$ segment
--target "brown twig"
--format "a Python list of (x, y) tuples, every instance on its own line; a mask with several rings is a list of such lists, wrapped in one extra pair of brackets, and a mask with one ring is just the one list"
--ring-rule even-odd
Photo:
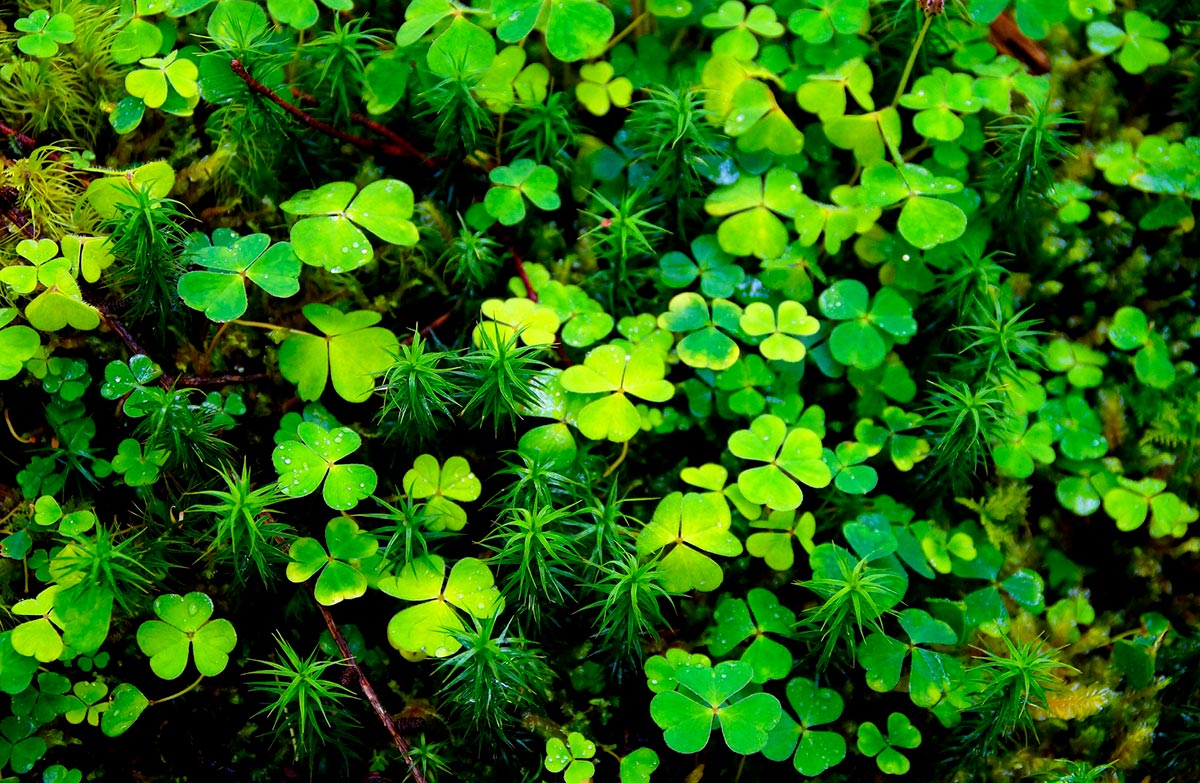
[(436, 163), (433, 159), (426, 156), (403, 137), (393, 131), (385, 125), (369, 118), (360, 113), (351, 113), (350, 118), (372, 131), (387, 138), (398, 146), (407, 150), (409, 155), (418, 158), (426, 167), (431, 167)]
[(15, 139), (24, 146), (32, 150), (37, 146), (35, 139), (13, 128), (0, 121), (0, 132), (10, 137)]
[(416, 155), (427, 165), (428, 159), (417, 151), (415, 147), (407, 142), (403, 144), (378, 142), (348, 133), (318, 119), (276, 95), (272, 90), (249, 74), (240, 60), (234, 59), (230, 63), (231, 70), (247, 84), (248, 88), (271, 101), (306, 125), (331, 137), (368, 151), (376, 151), (399, 157), (411, 157)]
[[(453, 314), (458, 305), (456, 303), (455, 307), (435, 319), (421, 329), (416, 333), (424, 337), (429, 336), (435, 330), (446, 323)], [(414, 336), (410, 335), (399, 341), (401, 345), (410, 345)]]
[(174, 380), (178, 386), (193, 388), (212, 387), (251, 382), (268, 379), (269, 375), (265, 373), (237, 374), (226, 373), (217, 375), (203, 376), (177, 376)]
[(517, 273), (524, 285), (527, 293), (527, 298), (536, 303), (539, 301), (535, 290), (526, 270), (523, 260), (516, 251), (510, 248), (509, 252), (513, 258)]
[(382, 705), (373, 687), (352, 653), (346, 640), (335, 622), (329, 609), (317, 601), (317, 606), (332, 637), (346, 663), (356, 673), (360, 688), (407, 764), (414, 783), (427, 783), (420, 768), (413, 762), (410, 745), (400, 732), (391, 714)]

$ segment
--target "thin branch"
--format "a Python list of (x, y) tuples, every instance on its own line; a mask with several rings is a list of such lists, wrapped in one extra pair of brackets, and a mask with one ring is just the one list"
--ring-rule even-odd
[(32, 150), (37, 146), (35, 139), (13, 128), (0, 121), (0, 132), (14, 139), (24, 146)]
[(276, 95), (272, 90), (249, 74), (240, 60), (234, 59), (230, 63), (231, 70), (247, 84), (248, 88), (271, 101), (306, 125), (331, 137), (368, 151), (376, 151), (399, 157), (407, 157), (418, 156), (427, 166), (430, 160), (419, 153), (414, 146), (406, 142), (402, 145), (397, 143), (381, 143), (348, 133), (318, 119)]
[(176, 385), (192, 388), (215, 387), (265, 380), (270, 377), (267, 373), (235, 374), (225, 374), (200, 376), (179, 376), (175, 378)]
[[(456, 303), (455, 307), (438, 317), (422, 328), (416, 333), (425, 338), (434, 332), (435, 330), (445, 324), (453, 314), (458, 305)], [(405, 345), (411, 344), (413, 337), (411, 334), (400, 340), (400, 344)]]
[(406, 150), (408, 155), (419, 158), (426, 167), (435, 166), (435, 161), (425, 155), (403, 137), (393, 131), (385, 125), (369, 118), (360, 113), (353, 113), (349, 116), (353, 121), (358, 122), (368, 129), (389, 139), (398, 146)]
[(523, 260), (515, 250), (510, 249), (509, 251), (513, 259), (517, 272), (525, 287), (527, 294), (527, 298), (536, 303), (539, 301), (535, 290), (526, 270)]
[(352, 653), (346, 640), (334, 620), (328, 608), (316, 601), (317, 606), (333, 639), (339, 650), (341, 656), (357, 675), (360, 687), (365, 697), (370, 704), (407, 764), (414, 783), (428, 783), (421, 770), (413, 761), (410, 745), (400, 732), (391, 714), (382, 705), (373, 687)]

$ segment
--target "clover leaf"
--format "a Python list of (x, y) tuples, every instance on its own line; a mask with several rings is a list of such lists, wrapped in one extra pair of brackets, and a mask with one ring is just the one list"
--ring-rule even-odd
[(65, 629), (65, 624), (54, 607), (55, 597), (66, 586), (59, 584), (52, 584), (40, 592), (36, 597), (19, 601), (13, 605), (11, 611), (16, 615), (37, 617), (16, 626), (12, 631), (10, 639), (13, 649), (19, 654), (44, 663), (56, 660), (63, 654), (64, 645), (60, 629)]
[(786, 647), (764, 634), (773, 633), (786, 637), (792, 634), (796, 620), (794, 612), (781, 605), (774, 594), (762, 588), (753, 588), (748, 592), (745, 600), (726, 597), (717, 607), (713, 616), (714, 625), (709, 634), (708, 649), (715, 657), (725, 657), (736, 647), (752, 636), (754, 641), (743, 651), (740, 660), (753, 666), (753, 682), (761, 684), (773, 679), (785, 679), (792, 670), (792, 654)]
[(564, 285), (556, 281), (550, 281), (538, 290), (539, 303), (553, 310), (562, 326), (561, 333), (562, 342), (573, 347), (586, 347), (606, 337), (612, 330), (615, 323), (613, 317), (607, 313), (601, 305), (577, 285)]
[(672, 492), (659, 502), (651, 520), (638, 535), (637, 550), (639, 557), (647, 557), (670, 547), (659, 561), (663, 587), (670, 592), (682, 593), (693, 589), (711, 591), (719, 587), (723, 579), (723, 569), (704, 552), (735, 558), (743, 552), (742, 544), (730, 531), (732, 522), (728, 506), (722, 497), (714, 493), (688, 493)]
[(787, 701), (797, 715), (795, 720), (784, 710), (778, 724), (770, 731), (767, 743), (762, 750), (763, 756), (774, 761), (783, 761), (794, 754), (793, 762), (795, 769), (803, 775), (813, 777), (839, 764), (845, 757), (847, 748), (845, 739), (835, 731), (815, 730), (815, 727), (831, 723), (841, 715), (844, 707), (842, 698), (836, 690), (818, 687), (813, 681), (806, 678), (797, 678), (790, 681), (786, 688)]
[(15, 773), (22, 774), (29, 772), (48, 750), (46, 742), (42, 737), (35, 734), (38, 729), (37, 724), (27, 716), (11, 715), (0, 721), (0, 760), (5, 760)]
[(878, 475), (874, 468), (862, 464), (870, 457), (870, 447), (865, 444), (852, 441), (845, 441), (836, 445), (836, 450), (823, 449), (823, 458), (831, 473), (836, 487), (847, 494), (867, 494), (878, 484)]
[(739, 347), (725, 332), (738, 332), (741, 310), (736, 304), (724, 299), (712, 299), (711, 316), (708, 303), (696, 292), (684, 292), (672, 297), (668, 312), (660, 315), (658, 321), (660, 327), (676, 333), (687, 333), (675, 347), (680, 359), (689, 366), (703, 369), (722, 370), (733, 365), (739, 354)]
[(41, 346), (38, 332), (25, 325), (6, 326), (18, 315), (16, 308), (0, 308), (0, 380), (7, 380), (16, 376), (24, 367), (24, 363), (35, 356)]
[(788, 230), (779, 216), (793, 218), (803, 195), (797, 173), (776, 166), (760, 177), (742, 173), (736, 182), (719, 188), (710, 194), (705, 203), (705, 210), (712, 216), (726, 218), (718, 228), (717, 237), (722, 249), (735, 256), (753, 255), (761, 259), (772, 259), (784, 255), (788, 241)]
[(591, 440), (607, 439), (613, 442), (626, 442), (639, 431), (641, 419), (629, 396), (653, 402), (667, 402), (674, 394), (674, 386), (664, 379), (666, 368), (661, 358), (652, 349), (636, 348), (627, 353), (620, 345), (610, 344), (591, 349), (582, 365), (568, 366), (559, 379), (564, 390), (582, 394), (607, 394), (588, 403), (578, 414), (576, 423), (580, 431)]
[(1046, 367), (1055, 372), (1066, 373), (1068, 382), (1076, 388), (1091, 388), (1099, 386), (1103, 380), (1103, 368), (1108, 362), (1108, 356), (1081, 343), (1068, 341), (1064, 339), (1056, 339), (1047, 346), (1045, 357)]
[(934, 176), (928, 169), (907, 163), (897, 167), (885, 162), (877, 162), (867, 167), (863, 175), (864, 205), (883, 207), (904, 201), (897, 226), (904, 239), (914, 246), (923, 250), (958, 239), (966, 231), (967, 217), (959, 206), (937, 197), (961, 192), (963, 183), (951, 177)]
[(1170, 353), (1162, 336), (1150, 328), (1145, 313), (1137, 307), (1125, 306), (1117, 311), (1109, 328), (1109, 340), (1116, 347), (1124, 351), (1139, 349), (1134, 357), (1134, 369), (1139, 380), (1153, 388), (1168, 389), (1175, 380), (1176, 370), (1170, 359)]
[(398, 611), (390, 620), (387, 627), (388, 642), (397, 650), (419, 656), (448, 657), (463, 646), (454, 636), (465, 629), (460, 612), (482, 619), (491, 617), (503, 611), (504, 601), (494, 583), (494, 577), (486, 564), (476, 558), (464, 558), (456, 562), (447, 577), (445, 561), (436, 554), (409, 562), (396, 576), (382, 579), (379, 586), (386, 594), (408, 601), (421, 602)]
[(374, 259), (372, 246), (363, 229), (391, 244), (410, 247), (418, 243), (419, 235), (411, 219), (414, 208), (413, 190), (406, 183), (392, 179), (383, 179), (369, 184), (360, 191), (352, 182), (333, 182), (314, 190), (301, 191), (279, 205), (286, 214), (302, 216), (291, 228), (290, 239), (296, 255), (304, 262), (336, 273), (357, 269)]
[[(125, 88), (130, 95), (141, 100), (148, 108), (160, 108), (166, 105), (173, 92), (188, 105), (188, 114), (198, 101), (199, 91), (197, 82), (199, 71), (195, 63), (187, 58), (179, 59), (177, 51), (173, 51), (163, 58), (146, 58), (139, 61), (143, 68), (130, 71), (125, 78)], [(170, 112), (179, 115), (179, 108)]]
[(100, 322), (99, 312), (84, 301), (71, 260), (58, 255), (58, 245), (51, 240), (43, 239), (38, 240), (26, 239), (17, 244), (17, 254), (33, 265), (11, 265), (0, 269), (0, 281), (19, 294), (32, 294), (39, 286), (45, 288), (25, 307), (25, 317), (35, 329), (45, 332), (57, 331), (68, 326), (82, 330), (96, 329)]
[(279, 477), (281, 494), (295, 499), (312, 494), (324, 482), (322, 497), (329, 507), (336, 510), (350, 510), (375, 491), (378, 479), (375, 469), (363, 464), (336, 464), (361, 446), (361, 437), (349, 427), (338, 427), (328, 431), (317, 424), (305, 421), (300, 423), (296, 429), (298, 440), (290, 440), (277, 445), (272, 454), (272, 460)]
[(773, 511), (767, 518), (750, 521), (750, 527), (764, 532), (754, 532), (746, 539), (746, 551), (753, 556), (763, 558), (767, 565), (776, 571), (785, 571), (792, 568), (795, 558), (794, 541), (799, 542), (803, 549), (810, 554), (814, 548), (814, 537), (816, 530), (815, 517), (808, 511), (798, 517), (794, 509), (786, 511)]
[(1088, 460), (1103, 457), (1108, 451), (1109, 445), (1103, 433), (1103, 424), (1099, 415), (1078, 392), (1051, 400), (1039, 411), (1039, 420), (1048, 422), (1062, 455), (1073, 460)]
[(823, 123), (844, 115), (847, 109), (847, 91), (864, 110), (872, 111), (876, 108), (871, 94), (874, 84), (871, 68), (860, 58), (853, 58), (838, 66), (832, 73), (813, 74), (797, 91), (797, 101), (802, 108), (817, 115)]
[(737, 362), (730, 368), (719, 373), (716, 378), (717, 389), (731, 393), (726, 401), (730, 410), (741, 415), (754, 416), (762, 413), (766, 406), (766, 397), (757, 389), (771, 386), (776, 380), (776, 376), (761, 357), (752, 354)]
[(481, 305), (481, 313), (490, 320), (482, 322), (473, 330), (473, 342), (481, 347), (485, 341), (501, 345), (515, 339), (518, 335), (521, 342), (527, 345), (548, 345), (553, 343), (560, 324), (559, 318), (553, 309), (522, 296), (503, 300), (495, 298), (485, 300)]
[[(134, 685), (127, 683), (122, 683), (112, 690), (109, 706), (101, 718), (101, 729), (104, 736), (117, 737), (128, 731), (144, 711), (151, 704), (146, 696)], [(62, 778), (63, 783), (69, 783), (70, 778)], [(79, 783), (77, 778), (74, 783)]]
[(524, 219), (526, 213), (525, 200), (527, 199), (539, 208), (548, 211), (558, 209), (561, 205), (561, 200), (556, 191), (558, 184), (558, 174), (549, 166), (541, 165), (530, 159), (517, 159), (508, 166), (499, 166), (491, 170), (489, 178), (493, 185), (485, 195), (484, 204), (488, 212), (502, 224), (508, 226), (516, 225)]
[(906, 108), (919, 110), (913, 120), (913, 127), (921, 135), (927, 138), (942, 141), (953, 141), (961, 136), (965, 128), (962, 119), (957, 115), (978, 112), (982, 107), (974, 92), (974, 79), (967, 73), (952, 73), (943, 68), (934, 68), (932, 72), (917, 79), (909, 92), (901, 97), (900, 104)]
[(620, 783), (649, 783), (651, 775), (658, 767), (660, 763), (658, 755), (653, 749), (643, 747), (635, 750), (624, 757), (620, 761)]
[(451, 456), (442, 466), (432, 455), (423, 454), (414, 459), (414, 467), (405, 473), (402, 484), (405, 492), (414, 499), (428, 499), (425, 508), (425, 523), (430, 530), (461, 530), (467, 522), (466, 512), (455, 501), (469, 502), (477, 499), (482, 491), (482, 484), (472, 471), (467, 460), (459, 456)]
[(39, 58), (49, 58), (58, 53), (58, 44), (67, 44), (75, 41), (74, 18), (65, 12), (52, 15), (46, 9), (36, 9), (27, 16), (16, 20), (13, 24), (14, 29), (24, 34), (17, 40), (17, 47), (25, 54)]
[(1162, 42), (1170, 35), (1170, 27), (1140, 11), (1130, 11), (1123, 14), (1124, 30), (1108, 21), (1098, 21), (1087, 24), (1088, 47), (1097, 54), (1106, 55), (1120, 49), (1117, 60), (1124, 70), (1134, 75), (1144, 73), (1150, 66), (1166, 64), (1170, 58), (1170, 49)]
[(1051, 464), (1055, 458), (1053, 446), (1054, 432), (1046, 421), (1040, 421), (1030, 426), (1026, 416), (1021, 415), (1014, 418), (997, 443), (993, 444), (993, 455), (998, 471), (1003, 475), (1022, 479), (1027, 478), (1033, 474), (1036, 462), (1043, 464)]
[(917, 645), (955, 645), (958, 641), (957, 635), (950, 626), (919, 609), (905, 609), (898, 614), (899, 623), (910, 640), (907, 644), (877, 631), (867, 637), (859, 647), (858, 658), (866, 671), (866, 680), (869, 687), (880, 692), (887, 692), (896, 688), (900, 681), (905, 660), (912, 658), (908, 686), (909, 696), (918, 707), (932, 708), (963, 674), (962, 666), (954, 656), (924, 648)]
[(705, 234), (693, 240), (690, 247), (694, 261), (682, 252), (672, 251), (662, 256), (659, 261), (661, 281), (672, 288), (687, 288), (699, 277), (701, 294), (710, 298), (729, 298), (745, 279), (745, 270), (733, 261), (733, 257), (721, 249), (718, 239), (713, 234)]
[(906, 472), (912, 470), (915, 464), (923, 460), (930, 452), (930, 443), (925, 439), (903, 433), (917, 427), (921, 422), (921, 417), (917, 414), (911, 414), (895, 406), (886, 406), (879, 416), (883, 421), (883, 426), (879, 426), (869, 419), (862, 419), (855, 426), (854, 435), (857, 440), (867, 445), (872, 456), (882, 450), (885, 445), (889, 445), (889, 455), (898, 470)]
[(566, 743), (557, 737), (552, 737), (547, 741), (544, 764), (545, 768), (551, 773), (564, 772), (565, 783), (584, 783), (592, 778), (596, 769), (594, 763), (588, 760), (595, 756), (596, 745), (578, 732), (573, 731), (568, 734)]
[(170, 457), (170, 453), (163, 449), (151, 449), (143, 453), (143, 445), (134, 438), (125, 438), (118, 446), (117, 453), (112, 460), (112, 470), (121, 475), (128, 486), (135, 487), (153, 485), (158, 479), (162, 468)]
[(919, 731), (903, 713), (890, 713), (887, 722), (888, 735), (886, 739), (876, 725), (868, 721), (858, 727), (857, 743), (858, 751), (867, 756), (875, 756), (878, 768), (886, 774), (902, 775), (907, 773), (911, 766), (909, 760), (895, 748), (914, 749), (920, 745), (922, 737)]
[[(736, 84), (725, 107), (723, 131), (728, 135), (737, 139), (737, 148), (747, 153), (769, 151), (781, 156), (798, 155), (803, 148), (804, 136), (777, 102), (775, 95), (767, 84), (752, 77), (753, 73), (740, 61), (728, 55), (716, 54), (705, 68), (703, 76), (705, 87), (717, 80), (725, 90), (731, 82)], [(718, 111), (714, 100), (709, 100), (716, 115)]]
[(767, 464), (742, 471), (738, 478), (738, 485), (747, 499), (775, 510), (792, 510), (800, 507), (803, 497), (798, 481), (815, 488), (827, 486), (833, 478), (829, 468), (823, 460), (820, 437), (810, 429), (800, 427), (789, 430), (782, 418), (769, 414), (756, 417), (749, 429), (733, 432), (728, 441), (729, 450), (735, 457)]
[(745, 755), (756, 753), (766, 745), (769, 731), (779, 722), (782, 708), (777, 698), (767, 693), (755, 693), (736, 701), (729, 701), (750, 683), (753, 677), (753, 666), (742, 661), (726, 661), (715, 666), (693, 665), (682, 666), (674, 674), (681, 688), (656, 694), (651, 703), (651, 717), (664, 732), (664, 740), (669, 747), (679, 753), (696, 753), (707, 745), (715, 722), (720, 726), (725, 743), (733, 752)]
[(186, 667), (190, 651), (199, 673), (205, 676), (216, 676), (225, 669), (229, 661), (229, 654), (237, 645), (237, 636), (233, 625), (226, 619), (210, 620), (214, 610), (213, 600), (202, 592), (192, 592), (186, 595), (172, 594), (159, 596), (154, 603), (154, 612), (161, 619), (147, 621), (141, 624), (136, 635), (138, 646), (150, 659), (151, 670), (162, 679), (171, 680), (178, 678)]
[(352, 518), (338, 517), (328, 522), (325, 529), (325, 547), (312, 537), (302, 537), (293, 542), (289, 550), (290, 560), (286, 573), (288, 580), (294, 583), (305, 582), (315, 574), (321, 572), (313, 589), (316, 600), (323, 605), (328, 606), (363, 596), (368, 586), (368, 581), (360, 566), (361, 561), (371, 557), (378, 550), (378, 540), (370, 532), (361, 530)]
[(1103, 496), (1103, 506), (1106, 513), (1116, 521), (1117, 528), (1122, 531), (1131, 531), (1140, 527), (1150, 515), (1150, 535), (1157, 538), (1167, 536), (1182, 537), (1186, 535), (1187, 526), (1198, 519), (1198, 512), (1174, 493), (1166, 491), (1166, 481), (1153, 478), (1145, 478), (1137, 481), (1121, 476), (1117, 476), (1118, 486), (1109, 489)]
[(853, 278), (838, 281), (824, 291), (819, 298), (820, 311), (831, 320), (840, 321), (830, 334), (829, 347), (835, 359), (844, 364), (865, 370), (873, 369), (881, 365), (895, 341), (905, 342), (915, 334), (917, 329), (912, 306), (898, 291), (885, 285), (871, 302), (866, 286)]
[(740, 326), (743, 332), (751, 336), (768, 335), (759, 346), (762, 355), (769, 359), (788, 362), (800, 362), (806, 353), (805, 345), (796, 338), (816, 334), (819, 329), (818, 321), (808, 314), (806, 308), (798, 302), (788, 300), (778, 304), (777, 313), (767, 303), (753, 302), (747, 306), (740, 319)]
[(833, 39), (835, 33), (848, 34), (857, 32), (869, 16), (869, 0), (807, 0), (807, 5), (812, 7), (793, 11), (788, 20), (788, 28), (810, 45), (825, 43)]
[(615, 21), (612, 12), (603, 4), (594, 0), (499, 0), (492, 7), (492, 11), (499, 24), (496, 31), (499, 39), (507, 43), (519, 43), (536, 27), (544, 32), (547, 49), (552, 56), (563, 62), (572, 62), (598, 56), (604, 51), (614, 31)]
[(398, 338), (389, 329), (375, 326), (383, 317), (377, 312), (362, 310), (344, 313), (326, 304), (312, 303), (303, 306), (302, 313), (325, 336), (319, 336), (304, 332), (292, 331), (280, 347), (278, 360), (282, 376), (297, 385), (297, 395), (304, 400), (317, 400), (324, 391), (327, 380), (331, 380), (334, 390), (348, 402), (362, 402), (368, 399), (375, 387), (374, 377), (387, 370), (399, 348)]
[(148, 384), (162, 376), (162, 369), (145, 354), (134, 354), (127, 363), (113, 360), (105, 368), (105, 380), (100, 389), (101, 396), (109, 400), (125, 399), (123, 405), (125, 413), (132, 417), (141, 417), (147, 415), (150, 407), (156, 403), (156, 396), (154, 390), (146, 388)]
[(580, 81), (575, 88), (577, 98), (590, 113), (597, 116), (605, 116), (612, 106), (628, 107), (632, 99), (633, 85), (627, 77), (621, 76), (614, 78), (615, 70), (610, 62), (599, 62), (582, 65), (579, 70)]
[(744, 517), (751, 520), (757, 519), (761, 514), (761, 508), (745, 499), (736, 483), (727, 486), (728, 472), (723, 466), (711, 462), (698, 468), (692, 467), (683, 468), (679, 477), (687, 484), (716, 493), (733, 504)]
[(726, 0), (714, 11), (701, 17), (701, 24), (708, 29), (725, 30), (712, 42), (712, 50), (715, 56), (727, 56), (746, 61), (753, 60), (759, 53), (759, 38), (778, 38), (784, 34), (784, 26), (778, 21), (776, 11), (769, 6), (753, 6), (748, 13), (745, 4), (736, 0)]
[(699, 653), (689, 653), (679, 647), (670, 647), (663, 654), (652, 656), (646, 659), (643, 668), (647, 677), (647, 687), (653, 693), (660, 693), (678, 689), (679, 685), (676, 674), (680, 669), (686, 666), (704, 666), (711, 667), (712, 663), (709, 657)]
[(1009, 612), (1005, 606), (1001, 590), (1020, 606), (1034, 613), (1043, 611), (1045, 607), (1044, 582), (1036, 572), (1021, 568), (1002, 580), (998, 577), (1005, 559), (997, 548), (975, 541), (977, 553), (973, 559), (955, 559), (952, 564), (952, 573), (959, 577), (983, 579), (989, 581), (989, 585), (971, 592), (964, 597), (965, 609), (965, 622), (971, 628), (979, 628), (992, 635), (1007, 629), (1010, 622)]
[(847, 115), (833, 118), (824, 124), (826, 137), (837, 148), (851, 150), (858, 164), (866, 166), (883, 160), (887, 151), (898, 148), (902, 135), (902, 123), (898, 112), (893, 106), (859, 115)]
[(194, 247), (183, 259), (185, 263), (193, 263), (206, 268), (200, 271), (190, 271), (181, 276), (178, 285), (179, 295), (188, 306), (201, 311), (212, 321), (225, 322), (241, 317), (246, 311), (248, 304), (246, 289), (247, 281), (252, 282), (272, 296), (282, 298), (291, 296), (299, 291), (298, 278), (302, 264), (287, 242), (271, 244), (266, 234), (254, 234), (237, 240), (229, 245), (214, 245)]

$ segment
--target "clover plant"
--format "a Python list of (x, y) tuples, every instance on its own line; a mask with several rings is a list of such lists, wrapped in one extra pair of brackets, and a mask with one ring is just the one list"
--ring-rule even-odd
[(214, 676), (223, 672), (229, 662), (229, 655), (237, 645), (237, 636), (232, 624), (226, 618), (211, 619), (214, 609), (212, 599), (204, 593), (194, 592), (186, 595), (171, 594), (158, 597), (154, 603), (154, 613), (161, 619), (146, 621), (140, 626), (137, 633), (138, 646), (150, 659), (150, 667), (158, 677), (169, 680), (178, 678), (186, 668), (190, 654), (199, 673), (205, 676)]

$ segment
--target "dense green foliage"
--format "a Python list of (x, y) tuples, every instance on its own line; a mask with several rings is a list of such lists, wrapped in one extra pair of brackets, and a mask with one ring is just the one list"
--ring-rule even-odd
[(1200, 3), (1192, 0), (417, 0), (19, 0), (0, 14), (0, 457), (0, 777), (54, 783), (100, 780), (726, 781), (766, 779), (996, 781), (1193, 781), (1200, 767), (1200, 495), (1196, 200), (1200, 195)]

